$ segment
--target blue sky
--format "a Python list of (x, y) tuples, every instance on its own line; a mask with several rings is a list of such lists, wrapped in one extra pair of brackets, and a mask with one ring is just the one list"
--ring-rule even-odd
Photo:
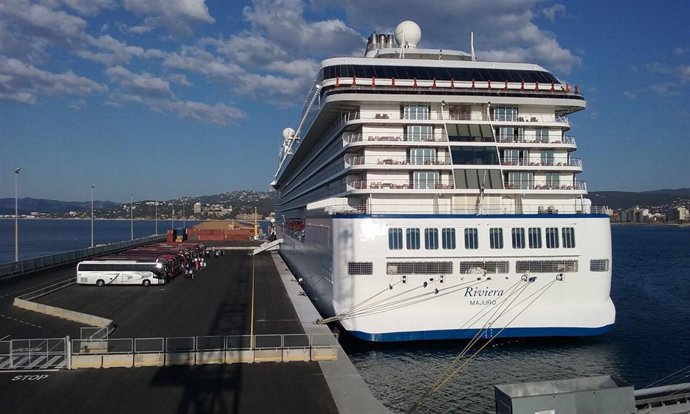
[(480, 59), (535, 62), (553, 71), (560, 80), (579, 85), (588, 102), (587, 110), (571, 116), (572, 135), (576, 137), (585, 172), (581, 176), (591, 191), (610, 190), (639, 191), (690, 186), (690, 1), (583, 1), (561, 2), (525, 0), (421, 2), (417, 1), (177, 0), (0, 0), (0, 197), (14, 197), (14, 169), (20, 167), (20, 196), (75, 201), (89, 200), (92, 183), (96, 199), (117, 201), (161, 199), (212, 194), (243, 189), (267, 190), (275, 172), (282, 128), (296, 126), (302, 103), (322, 58), (343, 55), (362, 55), (365, 37), (373, 31), (390, 33), (401, 20), (415, 20), (422, 29), (421, 47), (469, 50), (470, 31), (474, 32), (476, 53)]

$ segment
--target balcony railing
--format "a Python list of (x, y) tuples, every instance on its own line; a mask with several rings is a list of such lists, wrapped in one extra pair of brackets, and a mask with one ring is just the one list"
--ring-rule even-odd
[(373, 180), (358, 180), (347, 183), (347, 190), (361, 190), (365, 189), (384, 190), (407, 190), (411, 189), (420, 190), (452, 189), (453, 185), (447, 182), (428, 182), (430, 181), (416, 183), (410, 180), (392, 180)]
[(525, 136), (503, 135), (498, 135), (496, 140), (500, 143), (518, 143), (541, 144), (558, 144), (575, 145), (575, 138), (571, 136), (553, 137), (547, 137)]
[(537, 160), (529, 160), (510, 158), (503, 158), (501, 161), (502, 165), (507, 166), (531, 166), (568, 167), (581, 167), (582, 165), (581, 159), (577, 158), (571, 158), (567, 160), (553, 160), (549, 161)]
[(586, 182), (582, 181), (576, 181), (567, 183), (555, 182), (548, 183), (546, 182), (535, 182), (532, 180), (521, 180), (516, 181), (509, 181), (505, 183), (505, 189), (538, 190), (557, 191), (569, 190), (586, 191)]
[(344, 160), (346, 167), (366, 165), (370, 166), (381, 165), (398, 165), (421, 166), (446, 165), (450, 165), (450, 158), (439, 157), (435, 158), (409, 158), (399, 157), (379, 158), (374, 161), (373, 159), (366, 161), (364, 156), (360, 155), (347, 157)]

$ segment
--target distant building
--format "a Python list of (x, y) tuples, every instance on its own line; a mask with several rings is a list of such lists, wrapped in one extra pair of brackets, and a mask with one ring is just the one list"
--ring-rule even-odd
[(678, 206), (680, 207), (674, 207), (669, 210), (668, 215), (669, 221), (686, 221), (690, 218), (689, 216), (689, 212), (687, 208), (682, 206)]
[(202, 206), (200, 202), (196, 202), (198, 203), (195, 203), (193, 208), (194, 214), (200, 214), (202, 211)]

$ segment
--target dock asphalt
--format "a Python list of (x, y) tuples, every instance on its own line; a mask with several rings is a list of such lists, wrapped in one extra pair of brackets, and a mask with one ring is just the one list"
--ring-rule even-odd
[[(387, 413), (387, 409), (375, 399), (343, 350), (338, 344), (338, 361), (233, 364), (37, 371), (0, 371), (0, 411), (11, 413), (57, 412), (84, 413), (208, 413)], [(254, 279), (254, 303), (253, 328), (255, 334), (330, 334), (328, 327), (314, 324), (319, 315), (277, 252), (265, 252), (255, 256), (249, 255), (249, 250), (237, 250), (238, 244), (226, 243), (216, 247), (227, 248), (224, 256), (207, 258), (208, 268), (196, 272), (194, 280), (179, 276), (163, 286), (111, 286), (103, 287), (73, 285), (34, 300), (40, 303), (112, 319), (116, 327), (110, 338), (137, 338), (228, 335), (245, 335), (251, 332), (252, 275)], [(71, 277), (76, 278), (74, 265), (0, 281), (0, 340), (39, 338), (79, 338), (80, 324), (11, 306), (14, 297)]]

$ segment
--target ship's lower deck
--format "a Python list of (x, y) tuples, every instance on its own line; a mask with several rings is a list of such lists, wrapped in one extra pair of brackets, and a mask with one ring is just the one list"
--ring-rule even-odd
[[(476, 335), (509, 337), (546, 336), (583, 336), (600, 334), (611, 328), (615, 320), (615, 308), (610, 298), (611, 264), (610, 228), (607, 217), (592, 215), (498, 215), (494, 216), (402, 215), (339, 215), (306, 219), (300, 231), (282, 231), (285, 241), (280, 252), (303, 279), (303, 285), (325, 317), (338, 322), (355, 336), (369, 341), (391, 341), (470, 338)], [(278, 232), (288, 227), (286, 223), (279, 223)]]

